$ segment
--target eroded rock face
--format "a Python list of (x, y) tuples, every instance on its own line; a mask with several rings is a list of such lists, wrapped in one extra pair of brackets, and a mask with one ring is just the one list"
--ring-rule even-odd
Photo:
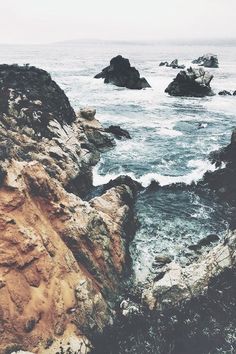
[(210, 86), (210, 83), (214, 76), (209, 73), (204, 71), (202, 68), (198, 69), (189, 68), (185, 71), (181, 71), (177, 74), (176, 78), (172, 81), (166, 89), (165, 92), (173, 96), (191, 96), (198, 97), (211, 96), (214, 94)]
[(65, 94), (51, 78), (49, 74), (43, 70), (34, 67), (9, 65), (0, 65), (0, 144), (1, 176), (7, 168), (9, 160), (28, 161), (36, 160), (43, 164), (50, 176), (57, 179), (68, 190), (83, 196), (92, 184), (92, 167), (98, 162), (100, 154), (97, 148), (106, 148), (114, 145), (114, 139), (107, 134), (102, 127), (94, 118), (96, 111), (92, 109), (83, 109), (77, 117)]
[(65, 191), (56, 181), (49, 177), (42, 165), (37, 162), (13, 162), (9, 166), (4, 183), (0, 189), (0, 242), (1, 246), (0, 259), (0, 329), (1, 335), (0, 352), (14, 345), (26, 350), (38, 347), (43, 351), (49, 341), (55, 342), (59, 336), (70, 333), (78, 335), (82, 333), (86, 335), (102, 331), (104, 326), (112, 323), (112, 312), (107, 302), (118, 288), (120, 279), (125, 268), (127, 251), (127, 241), (132, 235), (126, 233), (127, 227), (132, 221), (131, 207), (133, 196), (131, 189), (124, 185), (109, 190), (103, 195), (88, 202), (84, 202), (78, 197)]
[(219, 66), (218, 58), (217, 55), (212, 54), (208, 53), (210, 54), (206, 54), (200, 57), (199, 58), (192, 61), (193, 64), (198, 64), (199, 66), (203, 66), (207, 68), (218, 68)]
[(92, 346), (90, 339), (113, 321), (114, 313), (111, 305), (123, 275), (129, 268), (127, 247), (135, 228), (135, 222), (132, 209), (135, 190), (124, 184), (107, 189), (101, 196), (85, 202), (79, 196), (87, 192), (92, 183), (92, 166), (98, 162), (101, 149), (111, 147), (114, 143), (114, 138), (109, 135), (95, 118), (95, 110), (91, 108), (83, 109), (76, 115), (64, 93), (45, 71), (27, 66), (23, 67), (5, 65), (0, 67), (0, 261), (0, 353), (8, 353), (20, 350), (48, 354), (69, 350), (75, 354), (88, 353)]
[(102, 78), (104, 79), (104, 83), (110, 83), (115, 85), (119, 87), (125, 87), (131, 89), (141, 89), (150, 87), (150, 86), (146, 79), (140, 77), (140, 73), (138, 71), (135, 67), (131, 67), (130, 63), (128, 59), (124, 58), (120, 55), (116, 57), (112, 58), (110, 62), (110, 66), (103, 69), (102, 72), (96, 75), (95, 78), (99, 79)]

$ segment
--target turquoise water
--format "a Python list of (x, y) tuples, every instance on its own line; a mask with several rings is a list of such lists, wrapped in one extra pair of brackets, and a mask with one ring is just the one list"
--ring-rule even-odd
[[(75, 110), (82, 106), (94, 106), (97, 110), (97, 118), (106, 126), (117, 123), (130, 132), (132, 140), (118, 142), (115, 148), (103, 154), (101, 161), (94, 171), (94, 185), (102, 184), (121, 174), (128, 174), (139, 181), (146, 187), (154, 179), (164, 186), (178, 182), (189, 184), (200, 179), (207, 170), (214, 169), (207, 159), (209, 152), (227, 144), (235, 124), (236, 108), (236, 97), (226, 97), (216, 96), (205, 98), (182, 98), (170, 97), (163, 91), (179, 71), (173, 69), (159, 66), (159, 62), (165, 60), (169, 61), (178, 58), (181, 64), (190, 65), (192, 60), (207, 52), (218, 53), (220, 68), (210, 70), (214, 76), (212, 87), (215, 92), (225, 89), (236, 90), (236, 47), (217, 45), (202, 46), (124, 43), (89, 43), (74, 43), (45, 46), (0, 46), (0, 63), (29, 63), (47, 70), (66, 92)], [(186, 257), (187, 246), (212, 233), (223, 235), (228, 226), (224, 207), (211, 199), (185, 190), (176, 191), (165, 189), (161, 191), (143, 193), (139, 196), (136, 207), (141, 226), (131, 246), (131, 251), (134, 261), (134, 267), (137, 280), (143, 280), (152, 270), (152, 262), (157, 253), (167, 253), (176, 258)], [(104, 84), (102, 80), (96, 80), (92, 77), (108, 64), (110, 59), (118, 53), (129, 58), (131, 62), (149, 82), (153, 88), (140, 91), (135, 91)], [(206, 123), (206, 129), (198, 129), (198, 123)]]

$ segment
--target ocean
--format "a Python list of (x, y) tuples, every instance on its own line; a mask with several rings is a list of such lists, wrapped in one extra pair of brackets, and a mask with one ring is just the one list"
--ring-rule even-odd
[[(156, 255), (167, 254), (181, 262), (187, 263), (192, 256), (188, 247), (209, 234), (217, 234), (221, 238), (229, 227), (227, 205), (223, 205), (210, 196), (197, 194), (195, 191), (181, 188), (175, 190), (167, 187), (173, 183), (184, 183), (188, 185), (201, 179), (207, 170), (214, 170), (208, 159), (209, 153), (229, 143), (232, 130), (235, 126), (236, 106), (236, 97), (216, 95), (212, 97), (198, 98), (170, 97), (163, 91), (177, 74), (179, 70), (159, 66), (160, 61), (171, 61), (178, 58), (180, 64), (191, 65), (191, 61), (206, 53), (210, 52), (218, 55), (220, 69), (208, 69), (215, 76), (211, 85), (216, 94), (221, 90), (236, 90), (236, 46), (222, 43), (180, 44), (86, 41), (82, 42), (71, 42), (48, 45), (24, 45), (20, 46), (0, 45), (0, 62), (24, 64), (28, 63), (49, 71), (52, 77), (65, 91), (75, 111), (84, 106), (96, 107), (97, 117), (105, 127), (116, 124), (129, 131), (132, 139), (118, 141), (115, 148), (102, 154), (101, 162), (94, 168), (94, 185), (100, 185), (121, 174), (127, 174), (147, 187), (153, 179), (165, 188), (154, 191), (143, 191), (136, 202), (136, 210), (140, 225), (130, 249), (136, 282), (143, 281), (154, 272), (153, 263)], [(139, 91), (104, 84), (102, 80), (92, 78), (109, 64), (110, 59), (119, 54), (127, 58), (151, 84), (152, 88)], [(205, 124), (205, 129), (198, 129), (199, 122)]]

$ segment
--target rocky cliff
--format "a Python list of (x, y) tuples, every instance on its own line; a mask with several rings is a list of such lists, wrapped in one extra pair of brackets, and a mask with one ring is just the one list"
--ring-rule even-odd
[(92, 333), (100, 333), (106, 325), (111, 324), (113, 317), (112, 302), (114, 293), (118, 291), (121, 278), (127, 266), (127, 245), (133, 233), (134, 223), (132, 208), (134, 194), (132, 188), (123, 184), (107, 190), (103, 195), (86, 202), (79, 197), (87, 192), (92, 182), (92, 167), (99, 159), (101, 148), (113, 146), (114, 141), (94, 118), (95, 112), (90, 110), (82, 110), (76, 115), (64, 93), (45, 71), (29, 66), (25, 67), (1, 65), (0, 72), (0, 195), (0, 353), (10, 353), (16, 350), (22, 350), (40, 353), (54, 353), (68, 349), (71, 353), (86, 353), (90, 351)]

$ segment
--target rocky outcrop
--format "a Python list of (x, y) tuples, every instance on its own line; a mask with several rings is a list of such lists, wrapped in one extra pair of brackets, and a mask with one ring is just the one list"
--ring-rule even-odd
[(105, 131), (109, 133), (114, 135), (115, 137), (115, 138), (119, 139), (119, 140), (123, 138), (130, 139), (131, 139), (131, 137), (128, 131), (124, 129), (119, 126), (113, 125), (112, 125), (107, 128), (105, 128)]
[(200, 57), (199, 58), (192, 61), (193, 64), (198, 64), (199, 66), (203, 66), (207, 68), (218, 68), (219, 66), (218, 58), (217, 55), (212, 54), (208, 53), (210, 54), (206, 54)]
[(133, 236), (125, 231), (131, 230), (132, 216), (131, 210), (133, 195), (131, 189), (124, 185), (109, 190), (103, 195), (88, 202), (84, 202), (78, 197), (65, 191), (56, 181), (49, 177), (42, 165), (37, 162), (17, 162), (13, 161), (8, 169), (4, 183), (0, 189), (0, 226), (1, 230), (0, 237), (1, 250), (0, 257), (0, 328), (1, 334), (0, 353), (11, 346), (17, 346), (27, 351), (38, 346), (43, 354), (43, 350), (49, 343), (57, 342), (63, 334), (90, 335), (94, 332), (99, 332), (112, 321), (112, 312), (107, 302), (108, 299), (112, 300), (113, 292), (117, 291), (122, 274), (125, 269), (128, 240)]
[(114, 314), (112, 306), (114, 296), (118, 291), (123, 275), (129, 268), (127, 247), (136, 227), (133, 212), (133, 201), (136, 190), (125, 183), (109, 188), (101, 195), (89, 201), (83, 201), (79, 196), (87, 192), (92, 182), (92, 166), (98, 162), (101, 149), (114, 145), (114, 141), (95, 118), (95, 109), (83, 109), (76, 115), (64, 93), (45, 71), (32, 67), (5, 66), (0, 66), (0, 255), (0, 353), (3, 354), (21, 350), (46, 354), (68, 351), (72, 353), (88, 353), (92, 346), (92, 339), (95, 334), (102, 332), (104, 327), (112, 323)]
[(211, 81), (214, 76), (209, 73), (204, 71), (202, 68), (198, 69), (189, 68), (185, 71), (181, 71), (177, 74), (176, 78), (172, 81), (166, 89), (165, 92), (173, 96), (189, 96), (198, 97), (211, 96), (214, 94), (210, 86)]
[(180, 65), (178, 61), (178, 59), (173, 60), (171, 63), (166, 62), (162, 62), (158, 65), (161, 66), (163, 66), (170, 67), (174, 69), (185, 69), (185, 65)]
[(230, 144), (226, 147), (214, 152), (210, 153), (210, 159), (213, 164), (215, 164), (218, 169), (212, 172), (208, 172), (204, 175), (203, 180), (199, 182), (199, 186), (205, 186), (209, 187), (216, 192), (219, 197), (229, 202), (233, 205), (236, 205), (236, 151), (236, 130), (234, 130), (232, 134)]
[(110, 83), (115, 85), (119, 87), (125, 87), (131, 89), (141, 89), (151, 87), (145, 78), (141, 78), (139, 71), (135, 67), (131, 67), (130, 63), (128, 59), (124, 58), (120, 55), (111, 59), (109, 66), (103, 69), (101, 73), (98, 74), (94, 77), (97, 79), (103, 78), (105, 83)]
[(143, 291), (143, 301), (148, 304), (149, 308), (163, 311), (171, 307), (171, 308), (187, 302), (200, 297), (207, 296), (207, 292), (209, 288), (214, 281), (228, 270), (235, 271), (236, 265), (236, 232), (230, 234), (225, 238), (224, 242), (214, 247), (208, 254), (204, 254), (198, 261), (184, 268), (174, 262), (169, 263), (162, 268), (162, 276), (152, 283), (150, 288)]
[(50, 176), (57, 179), (66, 189), (83, 196), (92, 184), (92, 168), (99, 160), (99, 148), (114, 146), (114, 139), (107, 134), (102, 127), (94, 118), (95, 112), (91, 109), (83, 109), (77, 117), (65, 94), (51, 78), (49, 74), (43, 70), (34, 67), (10, 65), (0, 65), (0, 148), (1, 171), (7, 168), (10, 159), (21, 161), (27, 161), (36, 160), (43, 164)]

